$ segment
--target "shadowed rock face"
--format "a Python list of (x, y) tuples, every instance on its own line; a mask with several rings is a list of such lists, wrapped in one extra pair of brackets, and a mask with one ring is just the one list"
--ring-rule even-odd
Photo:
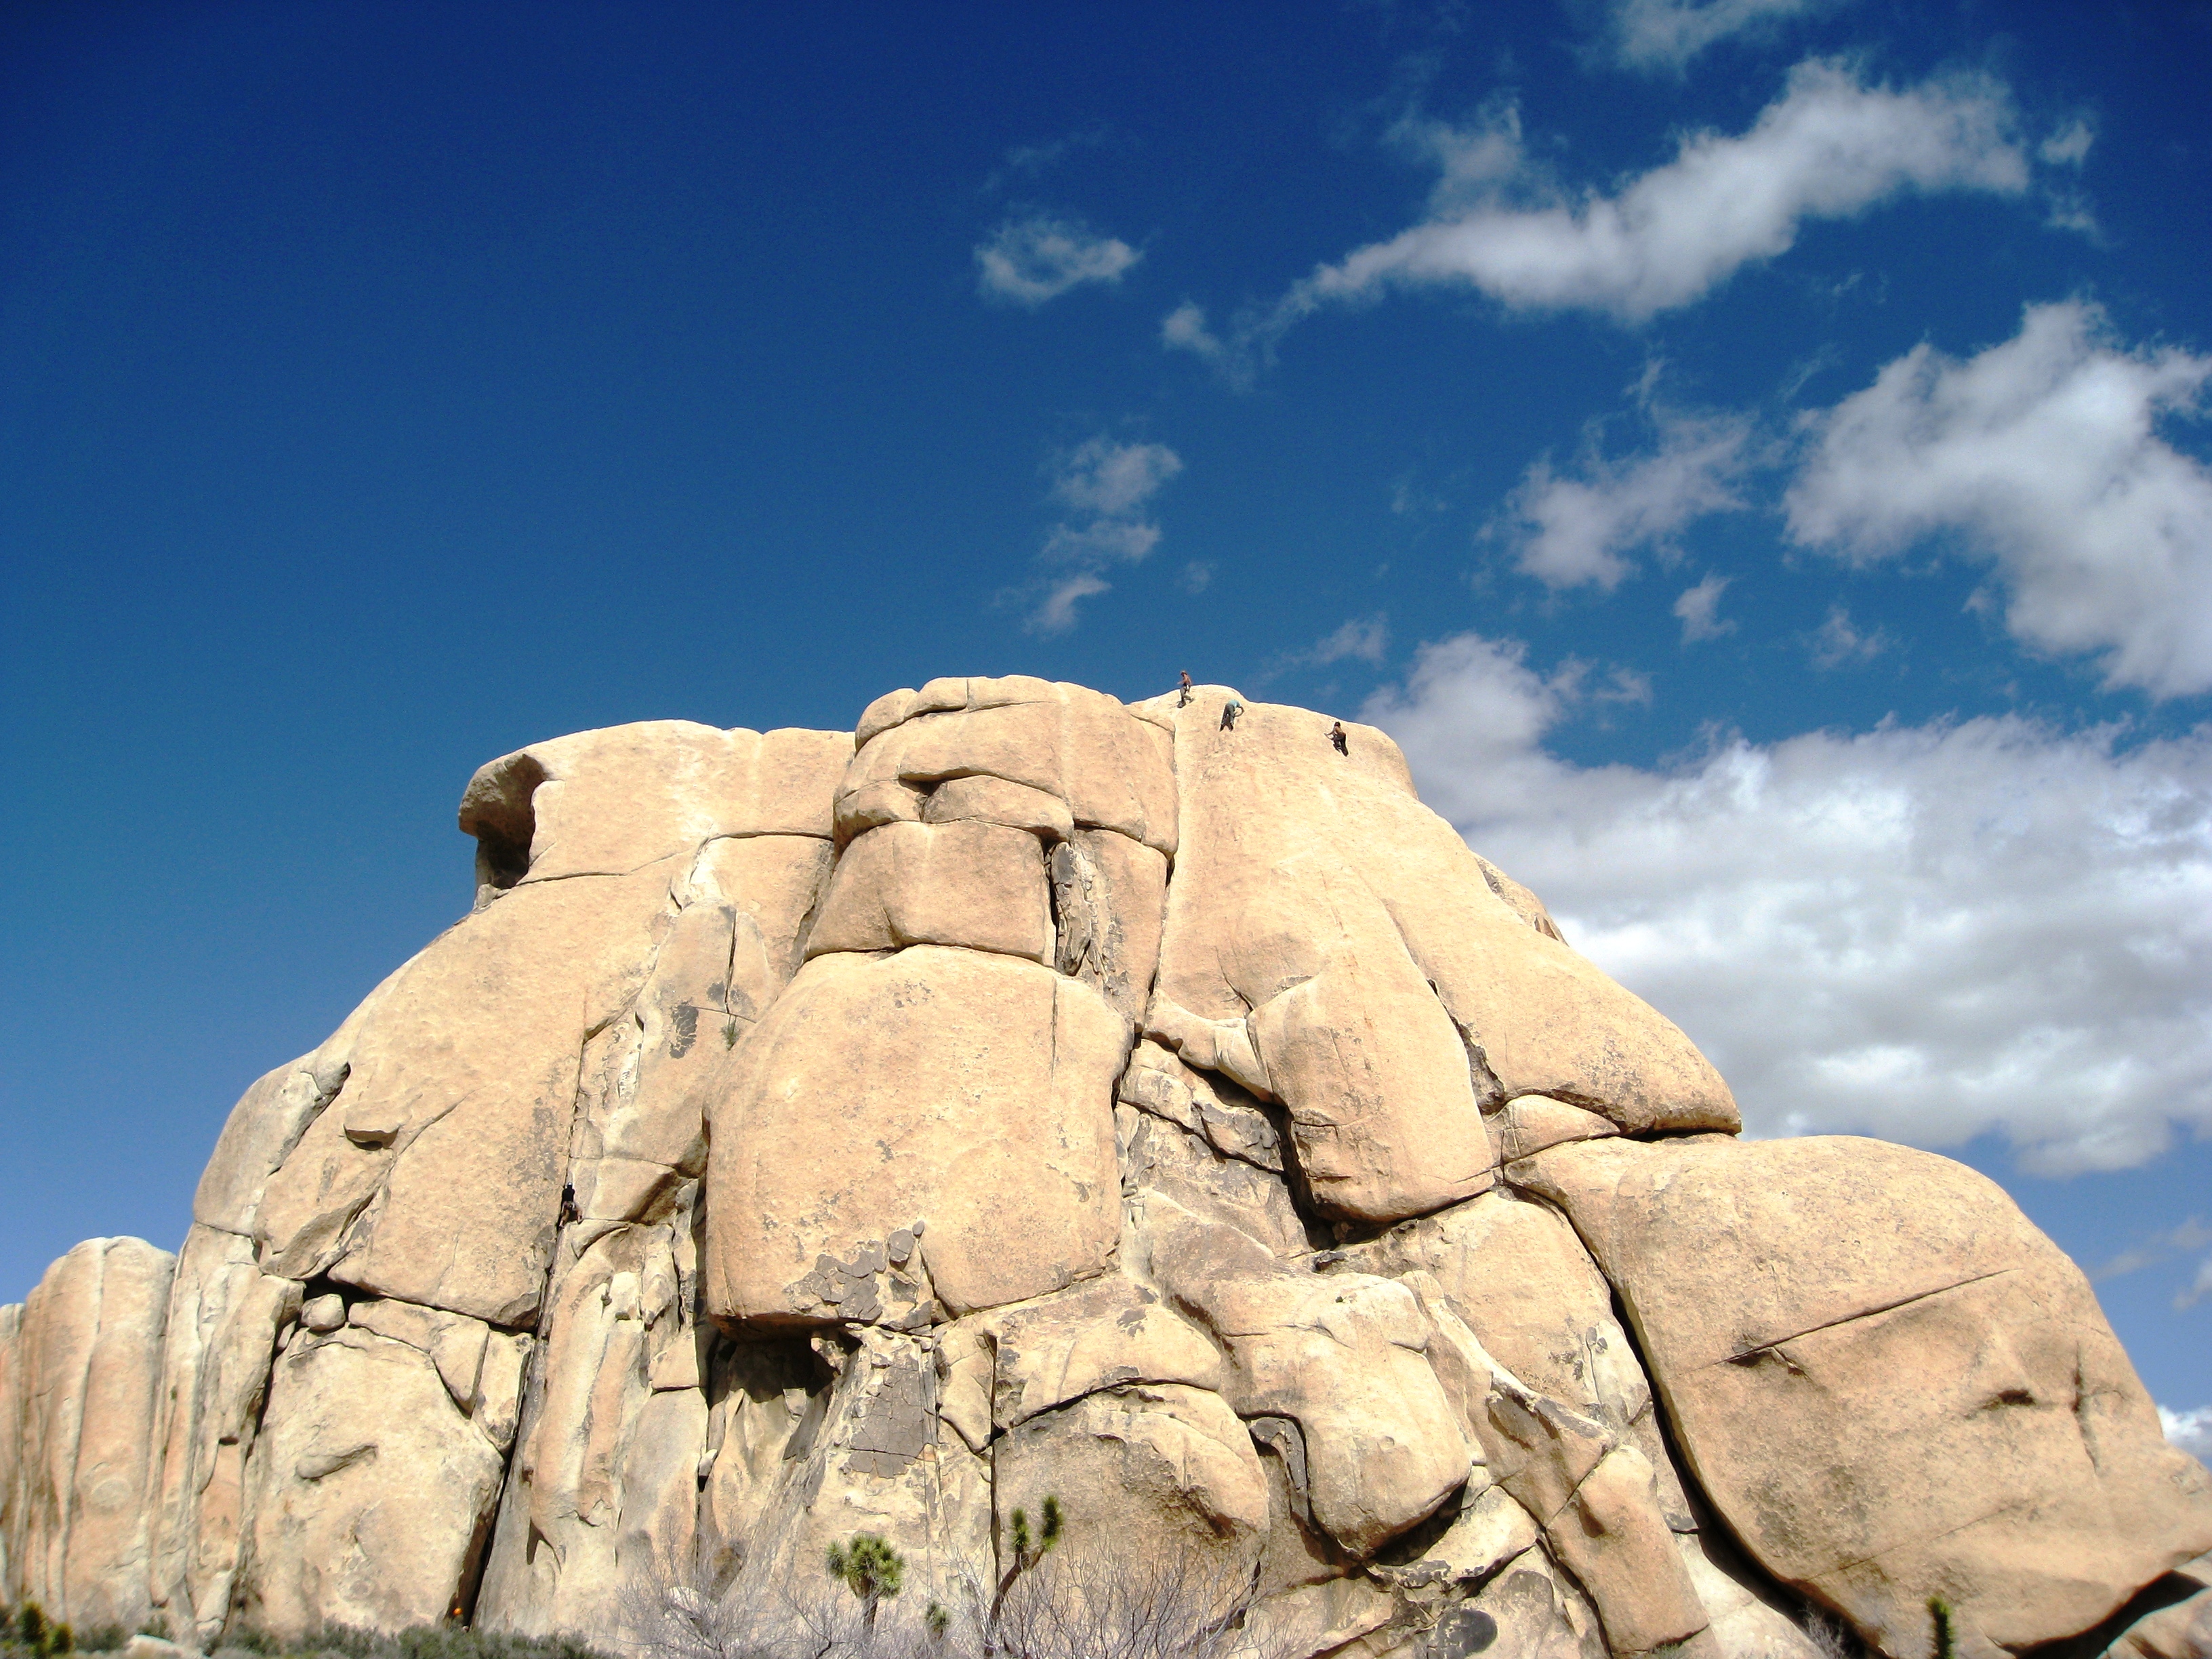
[(1704, 1659), (1814, 1659), (1796, 1620), (1818, 1605), (1894, 1659), (1923, 1659), (1931, 1595), (1955, 1608), (1962, 1652), (2202, 1655), (2212, 1584), (2212, 1481), (2173, 1450), (2080, 1273), (1989, 1183), (1941, 1158), (1857, 1139), (1741, 1144), (1728, 1087), (1681, 1031), (1569, 948), (1541, 903), (1421, 805), (1388, 737), (1354, 725), (1339, 754), (1324, 717), (1206, 688), (1139, 703), (1024, 678), (945, 679), (878, 697), (849, 734), (648, 723), (550, 740), (489, 763), (467, 787), (460, 821), (478, 844), (474, 908), (374, 990), (330, 1040), (249, 1088), (214, 1148), (179, 1257), (130, 1239), (79, 1245), (0, 1324), (0, 1590), (82, 1625), (161, 1619), (180, 1638), (466, 1617), (489, 1629), (617, 1639), (624, 1588), (647, 1575), (748, 1597), (814, 1571), (829, 1542), (876, 1532), (907, 1559), (909, 1593), (949, 1602), (1010, 1565), (1015, 1512), (1057, 1500), (1073, 1547), (1198, 1562), (1250, 1584), (1271, 1652), (1601, 1659), (1686, 1646)]

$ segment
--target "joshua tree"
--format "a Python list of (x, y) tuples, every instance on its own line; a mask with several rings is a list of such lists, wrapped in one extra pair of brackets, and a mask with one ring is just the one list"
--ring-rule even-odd
[(860, 1533), (847, 1546), (832, 1541), (826, 1554), (830, 1575), (845, 1583), (862, 1604), (866, 1624), (872, 1630), (880, 1601), (897, 1595), (902, 1586), (905, 1564), (893, 1547), (878, 1535)]

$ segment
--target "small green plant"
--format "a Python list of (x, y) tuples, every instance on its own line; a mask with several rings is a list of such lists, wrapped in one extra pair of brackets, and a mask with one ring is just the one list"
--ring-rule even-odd
[(19, 1642), (34, 1654), (37, 1659), (52, 1659), (52, 1656), (65, 1655), (76, 1650), (76, 1635), (70, 1624), (51, 1622), (38, 1602), (26, 1602), (17, 1613), (14, 1621)]
[(894, 1547), (878, 1535), (860, 1533), (847, 1546), (832, 1541), (827, 1552), (827, 1566), (831, 1576), (844, 1583), (861, 1602), (866, 1624), (872, 1630), (880, 1601), (897, 1595), (902, 1587), (905, 1564)]
[(1941, 1596), (1930, 1596), (1926, 1603), (1933, 1622), (1934, 1639), (1933, 1659), (1955, 1659), (1955, 1637), (1953, 1609)]
[(933, 1600), (928, 1604), (924, 1615), (925, 1626), (932, 1640), (941, 1643), (946, 1638), (951, 1621), (951, 1613), (939, 1602)]
[(739, 1028), (736, 1021), (727, 1021), (722, 1025), (721, 1033), (726, 1048), (733, 1048), (740, 1034)]

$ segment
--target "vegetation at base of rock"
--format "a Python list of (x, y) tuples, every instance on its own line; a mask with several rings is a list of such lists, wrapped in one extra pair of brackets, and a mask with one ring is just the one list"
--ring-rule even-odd
[(245, 1631), (228, 1635), (215, 1649), (216, 1654), (235, 1650), (263, 1656), (263, 1659), (610, 1659), (606, 1654), (570, 1636), (529, 1637), (489, 1632), (448, 1623), (384, 1634), (341, 1626), (323, 1627), (294, 1641), (280, 1641), (262, 1632)]
[(1136, 1556), (1077, 1547), (1038, 1559), (1003, 1597), (993, 1595), (987, 1574), (957, 1562), (949, 1574), (951, 1604), (933, 1600), (921, 1610), (884, 1599), (878, 1620), (868, 1620), (859, 1600), (815, 1581), (783, 1586), (777, 1593), (714, 1595), (664, 1577), (633, 1583), (624, 1598), (625, 1650), (635, 1659), (1297, 1659), (1251, 1616), (1257, 1603), (1252, 1581), (1199, 1553), (1155, 1551)]
[(1942, 1596), (1930, 1596), (1927, 1603), (1933, 1626), (1933, 1659), (1955, 1659), (1955, 1638), (1953, 1610)]
[(905, 1564), (894, 1547), (878, 1535), (860, 1533), (848, 1545), (833, 1541), (827, 1548), (827, 1567), (831, 1577), (843, 1583), (861, 1603), (866, 1620), (873, 1624), (880, 1601), (898, 1595), (904, 1582)]

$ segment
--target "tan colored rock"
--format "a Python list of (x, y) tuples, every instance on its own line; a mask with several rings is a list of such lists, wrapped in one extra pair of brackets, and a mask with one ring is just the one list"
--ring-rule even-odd
[(1711, 1644), (1717, 1659), (1822, 1659), (1822, 1650), (1812, 1642), (1779, 1596), (1756, 1568), (1748, 1565), (1723, 1534), (1677, 1530), (1674, 1540), (1710, 1622)]
[(0, 1532), (13, 1596), (40, 1602), (51, 1618), (87, 1627), (142, 1621), (149, 1609), (149, 1476), (165, 1316), (174, 1258), (138, 1239), (87, 1240), (51, 1266), (23, 1304), (12, 1340), (6, 1401), (12, 1419), (1, 1426), (15, 1448), (10, 1488), (0, 1502)]
[(1156, 971), (1168, 878), (1168, 861), (1162, 853), (1111, 830), (1081, 830), (1052, 849), (1048, 864), (1056, 924), (1054, 965), (1060, 972), (1091, 985), (1132, 1024), (1142, 1018)]
[(1546, 1530), (1553, 1554), (1577, 1578), (1597, 1607), (1609, 1650), (1615, 1656), (1645, 1654), (1684, 1642), (1706, 1628), (1711, 1621), (1659, 1509), (1651, 1466), (1635, 1448), (1623, 1445), (1608, 1453), (1578, 1485), (1563, 1513)]
[(694, 1279), (688, 1208), (659, 1225), (620, 1225), (599, 1232), (574, 1259), (560, 1262), (547, 1330), (479, 1599), (479, 1619), (489, 1628), (535, 1635), (617, 1629), (625, 1586), (655, 1573), (680, 1573), (694, 1557), (699, 1463), (708, 1447), (708, 1407), (699, 1386), (656, 1387), (676, 1358), (694, 1358), (700, 1340), (690, 1320), (686, 1285)]
[(896, 822), (871, 830), (849, 842), (840, 856), (805, 949), (809, 958), (836, 951), (882, 951), (918, 944), (958, 945), (1047, 963), (1052, 958), (1054, 936), (1043, 851), (1035, 835), (987, 822), (958, 822), (939, 825)]
[[(1115, 1273), (1042, 1298), (972, 1316), (960, 1324), (973, 1325), (989, 1358), (988, 1423), (1003, 1431), (1093, 1392), (1129, 1383), (1188, 1385), (1218, 1393), (1227, 1369), (1220, 1352), (1205, 1334), (1165, 1304), (1156, 1291)], [(948, 1329), (943, 1346), (957, 1351), (960, 1340)]]
[(1118, 1086), (1117, 1099), (1176, 1124), (1204, 1139), (1217, 1152), (1277, 1174), (1283, 1172), (1282, 1135), (1275, 1121), (1255, 1097), (1219, 1075), (1200, 1074), (1158, 1042), (1146, 1039), (1139, 1043)]
[(1066, 800), (1077, 825), (1117, 830), (1169, 854), (1174, 853), (1176, 819), (1174, 767), (1164, 732), (1133, 717), (1115, 699), (1081, 687), (1014, 677), (1003, 680), (935, 681), (915, 697), (898, 722), (877, 730), (873, 723), (896, 705), (880, 699), (863, 719), (870, 733), (839, 786), (836, 819), (841, 836), (887, 819), (879, 816), (896, 789), (917, 790), (952, 779), (987, 774)]
[(1541, 901), (1534, 893), (1479, 854), (1476, 860), (1488, 885), (1524, 923), (1542, 934), (1565, 944), (1564, 936)]
[(1322, 1240), (1298, 1212), (1285, 1178), (1252, 1160), (1227, 1157), (1197, 1133), (1125, 1104), (1117, 1107), (1116, 1125), (1131, 1226), (1129, 1241), (1133, 1250), (1149, 1258), (1151, 1202), (1155, 1195), (1167, 1201), (1170, 1217), (1186, 1213), (1235, 1228), (1285, 1261), (1310, 1257)]
[(149, 1587), (155, 1613), (180, 1637), (210, 1642), (221, 1632), (240, 1560), (246, 1468), (258, 1430), (278, 1333), (301, 1311), (301, 1285), (258, 1273), (251, 1239), (195, 1224), (176, 1262), (165, 1320), (152, 1453)]
[(1261, 1601), (1250, 1614), (1253, 1647), (1260, 1652), (1304, 1656), (1334, 1652), (1389, 1623), (1397, 1605), (1389, 1593), (1364, 1578), (1341, 1577), (1291, 1588)]
[[(720, 1346), (714, 1348), (706, 1393), (709, 1403), (706, 1443), (700, 1458), (696, 1556), (702, 1583), (719, 1589), (729, 1584), (753, 1550), (765, 1514), (791, 1464), (803, 1460), (817, 1437), (836, 1378), (803, 1336)], [(988, 1438), (988, 1401), (982, 1437)]]
[(1066, 1407), (1027, 1419), (998, 1443), (993, 1463), (997, 1554), (1002, 1570), (1010, 1563), (1012, 1516), (1019, 1508), (1036, 1528), (1047, 1496), (1056, 1498), (1066, 1519), (1067, 1535), (1091, 1551), (1134, 1562), (1161, 1550), (1229, 1557), (1228, 1571), (1249, 1571), (1269, 1521), (1267, 1485), (1249, 1433), (1218, 1394), (1187, 1386), (1131, 1384), (1085, 1396)]
[(1231, 1361), (1224, 1396), (1241, 1415), (1288, 1417), (1302, 1430), (1311, 1512), (1318, 1525), (1354, 1557), (1364, 1559), (1430, 1515), (1468, 1478), (1472, 1455), (1462, 1429), (1424, 1353), (1431, 1328), (1412, 1293), (1391, 1281), (1348, 1273), (1326, 1277), (1288, 1269), (1259, 1243), (1231, 1227), (1203, 1221), (1156, 1195), (1146, 1206), (1152, 1270), (1171, 1300), (1212, 1337)]
[(1555, 1209), (1498, 1190), (1432, 1217), (1409, 1222), (1345, 1253), (1347, 1266), (1395, 1279), (1418, 1270), (1433, 1273), (1448, 1304), (1486, 1352), (1528, 1388), (1603, 1423), (1618, 1437), (1651, 1404), (1651, 1392), (1626, 1334), (1613, 1318), (1612, 1291), (1566, 1220)]
[(955, 1314), (1024, 1299), (1104, 1271), (1119, 1240), (1119, 1179), (1114, 1155), (1112, 1091), (1128, 1046), (1127, 1027), (1097, 994), (1042, 967), (1003, 957), (924, 945), (880, 959), (841, 955), (811, 960), (751, 1037), (729, 1055), (713, 1097), (708, 1187), (708, 1308), (718, 1316), (769, 1321), (866, 1318), (810, 1273), (924, 1222), (918, 1256), (943, 1304)]
[(462, 1586), (500, 1485), (501, 1453), (458, 1408), (430, 1356), (410, 1345), (350, 1326), (328, 1337), (297, 1333), (275, 1366), (262, 1432), (251, 1465), (250, 1541), (237, 1613), (244, 1626), (291, 1640), (325, 1623), (391, 1632), (440, 1620)]
[(462, 797), (459, 827), (479, 839), (479, 884), (496, 887), (580, 874), (622, 874), (679, 853), (690, 853), (714, 836), (830, 834), (830, 801), (853, 750), (848, 734), (802, 731), (723, 731), (687, 721), (663, 720), (616, 726), (535, 744), (480, 768)]
[(1552, 1565), (1540, 1550), (1532, 1550), (1513, 1560), (1485, 1584), (1480, 1593), (1440, 1619), (1431, 1652), (1438, 1659), (1468, 1659), (1480, 1652), (1487, 1659), (1605, 1659), (1607, 1650), (1596, 1618), (1573, 1584)]
[(975, 821), (993, 823), (1024, 830), (1053, 841), (1066, 841), (1074, 832), (1073, 816), (1066, 801), (1056, 794), (999, 778), (981, 775), (947, 779), (921, 799), (921, 822), (934, 824)]
[(448, 1309), (510, 1328), (529, 1322), (541, 1297), (562, 1189), (585, 1033), (607, 1024), (638, 992), (656, 933), (668, 926), (670, 873), (658, 866), (624, 878), (581, 878), (514, 890), (451, 929), (419, 956), (359, 1028), (344, 1087), (267, 1183), (253, 1221), (264, 1272), (301, 1279), (324, 1273), (369, 1293)]
[[(953, 1435), (940, 1433), (934, 1411), (934, 1369), (921, 1340), (877, 1327), (854, 1330), (851, 1346), (823, 1335), (812, 1346), (833, 1380), (817, 1394), (775, 1462), (769, 1489), (747, 1534), (744, 1556), (730, 1581), (737, 1596), (761, 1598), (815, 1578), (830, 1541), (848, 1542), (856, 1533), (870, 1532), (890, 1541), (908, 1564), (903, 1595), (959, 1606), (966, 1568), (991, 1560), (991, 1468)], [(734, 1447), (726, 1430), (708, 1480), (712, 1492)]]
[(193, 1219), (200, 1224), (251, 1236), (264, 1188), (313, 1123), (343, 1088), (350, 1074), (354, 1047), (368, 1018), (407, 975), (415, 960), (411, 958), (380, 983), (318, 1049), (258, 1079), (234, 1107), (199, 1181), (194, 1198)]
[(1508, 1102), (1492, 1117), (1492, 1128), (1503, 1160), (1514, 1161), (1563, 1143), (1619, 1135), (1620, 1127), (1598, 1113), (1541, 1095), (1525, 1095)]
[(1837, 1607), (1893, 1655), (1917, 1659), (1928, 1650), (1927, 1596), (1942, 1593), (1957, 1607), (1962, 1653), (2016, 1650), (2089, 1629), (2157, 1575), (2212, 1547), (2212, 1486), (2202, 1467), (2165, 1444), (2153, 1408), (2079, 1273), (1990, 1182), (1948, 1160), (1878, 1141), (1826, 1138), (1742, 1145), (1705, 1138), (1646, 1145), (1613, 1139), (1554, 1148), (1513, 1168), (1513, 1177), (1562, 1206), (1624, 1300), (1680, 1443), (1709, 1497), (1766, 1571)]
[[(1414, 799), (1401, 757), (1386, 736), (1369, 727), (1349, 727), (1348, 755), (1335, 755), (1321, 718), (1302, 710), (1249, 704), (1232, 731), (1219, 726), (1225, 692), (1208, 690), (1176, 714), (1176, 772), (1183, 817), (1159, 978), (1162, 995), (1200, 1019), (1236, 1018), (1314, 977), (1347, 952), (1365, 971), (1382, 973), (1391, 935), (1414, 965), (1411, 978), (1431, 984), (1474, 1063), (1473, 1085), (1486, 1104), (1522, 1094), (1548, 1094), (1597, 1112), (1630, 1131), (1737, 1127), (1727, 1087), (1676, 1028), (1524, 917), (1492, 888), (1480, 861), (1444, 822)], [(1381, 1016), (1394, 1030), (1414, 1006), (1408, 989)], [(1436, 1137), (1456, 1146), (1468, 1138), (1455, 1122)]]

